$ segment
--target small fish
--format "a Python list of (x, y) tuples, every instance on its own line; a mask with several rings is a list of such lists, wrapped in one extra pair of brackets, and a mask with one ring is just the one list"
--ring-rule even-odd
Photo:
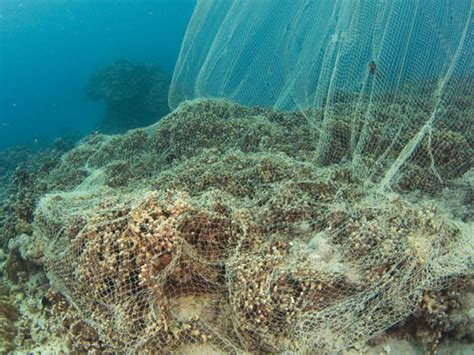
[(369, 74), (376, 77), (376, 78), (380, 78), (380, 71), (379, 71), (377, 63), (373, 60), (372, 59), (369, 63)]

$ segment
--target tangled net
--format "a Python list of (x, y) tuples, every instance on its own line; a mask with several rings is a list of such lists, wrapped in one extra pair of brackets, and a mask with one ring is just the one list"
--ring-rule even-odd
[[(394, 188), (397, 192), (381, 192), (374, 183), (356, 179), (349, 163), (344, 158), (347, 147), (333, 140), (333, 160), (317, 165), (312, 161), (319, 133), (304, 120), (304, 115), (241, 107), (227, 102), (197, 101), (184, 105), (156, 125), (121, 136), (91, 136), (65, 157), (63, 162), (51, 176), (49, 184), (59, 190), (44, 197), (37, 208), (35, 219), (36, 232), (44, 246), (45, 262), (51, 282), (74, 305), (110, 348), (122, 351), (241, 352), (315, 351), (334, 352), (365, 342), (411, 314), (425, 291), (442, 287), (451, 278), (472, 273), (473, 239), (468, 235), (473, 221), (460, 222), (440, 209), (433, 199), (415, 199), (414, 185), (430, 186), (438, 181), (426, 179), (428, 168), (414, 159), (412, 163), (420, 172), (414, 179), (413, 170), (404, 175)], [(345, 135), (343, 118), (334, 129)], [(459, 170), (444, 170), (459, 178)], [(456, 187), (462, 191), (467, 186), (459, 183)]]

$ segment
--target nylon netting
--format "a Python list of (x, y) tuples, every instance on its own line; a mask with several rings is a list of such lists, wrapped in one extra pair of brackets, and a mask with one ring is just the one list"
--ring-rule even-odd
[[(316, 134), (301, 113), (284, 114), (273, 110), (250, 109), (222, 101), (198, 101), (185, 104), (155, 126), (114, 137), (92, 135), (64, 157), (63, 162), (52, 175), (50, 184), (64, 191), (50, 194), (41, 200), (35, 215), (36, 234), (43, 245), (47, 270), (53, 286), (65, 295), (108, 346), (119, 351), (237, 352), (242, 351), (336, 351), (365, 341), (412, 313), (424, 291), (442, 287), (449, 278), (469, 274), (473, 243), (470, 233), (472, 219), (462, 222), (436, 205), (436, 200), (414, 201), (399, 194), (380, 193), (377, 187), (354, 178), (348, 162), (319, 167), (312, 160), (316, 145), (306, 143)], [(72, 184), (67, 177), (69, 172), (83, 177)], [(469, 185), (459, 183), (458, 193), (468, 192)], [(413, 193), (408, 184), (403, 193)]]
[[(316, 107), (320, 109), (317, 115), (307, 113), (307, 120), (320, 132), (315, 159), (319, 165), (333, 160), (332, 140), (348, 146), (347, 156), (359, 178), (377, 180), (382, 189), (387, 189), (404, 173), (413, 169), (412, 160), (418, 148), (424, 143), (430, 151), (430, 144), (455, 126), (472, 132), (472, 107), (466, 107), (468, 117), (459, 117), (451, 111), (452, 104), (470, 95), (473, 87), (473, 5), (472, 1), (322, 1), (248, 1), (235, 2), (199, 1), (188, 29), (174, 74), (169, 100), (172, 107), (189, 98), (226, 98), (248, 106), (272, 107), (279, 110), (302, 111)], [(429, 164), (432, 177), (443, 182), (445, 165), (458, 164), (445, 157), (437, 161), (429, 151), (422, 164)], [(398, 112), (390, 123), (382, 117), (381, 107)], [(377, 139), (378, 129), (390, 129), (390, 138)], [(346, 133), (334, 128), (342, 119), (347, 127)], [(467, 165), (461, 164), (460, 170), (465, 171)], [(378, 127), (382, 121), (387, 127)]]
[(186, 353), (272, 352), (333, 353), (364, 343), (414, 312), (425, 291), (446, 287), (454, 277), (471, 276), (474, 251), (472, 204), (473, 179), (472, 18), (472, 1), (328, 1), (240, 2), (198, 1), (181, 51), (170, 92), (170, 101), (177, 109), (155, 125), (116, 136), (90, 135), (64, 157), (61, 165), (52, 172), (47, 184), (58, 192), (47, 194), (39, 203), (35, 217), (35, 234), (43, 247), (48, 274), (53, 286), (63, 293), (111, 349), (127, 352), (166, 351)]

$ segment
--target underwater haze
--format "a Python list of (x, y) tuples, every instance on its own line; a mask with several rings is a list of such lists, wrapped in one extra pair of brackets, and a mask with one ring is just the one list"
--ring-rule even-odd
[(45, 144), (56, 136), (73, 132), (83, 134), (93, 129), (103, 114), (104, 107), (102, 102), (93, 102), (86, 97), (86, 86), (93, 72), (102, 66), (123, 58), (140, 63), (159, 64), (170, 77), (179, 51), (181, 41), (194, 6), (194, 0), (92, 0), (88, 1), (74, 0), (1, 0), (0, 5), (0, 149), (8, 146), (21, 144), (32, 146)]

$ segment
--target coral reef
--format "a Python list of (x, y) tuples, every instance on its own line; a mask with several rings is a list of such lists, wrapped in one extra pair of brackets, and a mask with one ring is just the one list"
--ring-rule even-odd
[(87, 90), (88, 97), (92, 100), (104, 100), (106, 104), (106, 111), (105, 116), (99, 126), (99, 130), (109, 133), (124, 132), (131, 128), (147, 126), (167, 114), (169, 110), (167, 100), (169, 80), (159, 66), (133, 63), (127, 60), (119, 60), (114, 63), (103, 67), (91, 77)]
[(0, 245), (7, 246), (9, 240), (14, 237), (21, 234), (32, 234), (33, 213), (39, 198), (48, 191), (48, 184), (46, 179), (51, 170), (59, 164), (59, 160), (64, 151), (65, 146), (60, 148), (47, 148), (37, 151), (31, 151), (25, 148), (14, 148), (0, 152), (0, 160), (4, 159), (8, 161), (7, 165), (3, 166), (4, 170), (0, 177)]
[(439, 342), (448, 337), (450, 333), (454, 337), (467, 342), (474, 342), (472, 327), (472, 320), (467, 319), (468, 313), (461, 312), (466, 305), (464, 304), (464, 298), (467, 294), (467, 280), (455, 280), (456, 284), (446, 289), (438, 291), (425, 291), (418, 310), (414, 313), (413, 325), (415, 328), (415, 336), (430, 352), (436, 352)]
[(387, 331), (384, 339), (378, 339), (383, 342), (388, 340), (408, 342), (419, 349), (418, 352), (423, 352), (431, 354), (454, 353), (464, 353), (464, 347), (471, 347), (474, 340), (474, 277), (451, 278), (449, 286), (438, 290), (424, 291), (420, 301), (412, 315)]
[(96, 332), (86, 324), (75, 308), (68, 303), (63, 296), (49, 289), (49, 282), (42, 268), (41, 251), (35, 248), (30, 236), (24, 235), (10, 240), (8, 254), (0, 253), (0, 348), (2, 353), (15, 351), (21, 353), (27, 352), (56, 353), (63, 351), (65, 353), (85, 353), (102, 353), (107, 349), (99, 340)]
[[(0, 235), (4, 248), (0, 255), (0, 278), (5, 286), (1, 299), (10, 311), (0, 322), (0, 332), (9, 351), (104, 353), (123, 351), (207, 353), (306, 351), (367, 353), (401, 349), (440, 351), (453, 341), (459, 346), (473, 341), (472, 253), (473, 244), (468, 232), (472, 226), (472, 137), (460, 126), (444, 122), (422, 141), (404, 165), (389, 194), (377, 190), (378, 171), (393, 162), (425, 117), (422, 109), (409, 107), (402, 97), (395, 101), (383, 96), (370, 113), (354, 111), (352, 95), (340, 93), (328, 122), (322, 123), (325, 113), (318, 109), (289, 113), (259, 108), (249, 108), (225, 101), (203, 100), (186, 103), (154, 125), (113, 136), (93, 132), (68, 152), (70, 145), (58, 140), (56, 149), (36, 153), (18, 150), (5, 153), (5, 157), (18, 155), (19, 164), (10, 164), (0, 179)], [(365, 134), (359, 171), (354, 168), (352, 138)], [(460, 99), (449, 106), (446, 114), (458, 117), (469, 98)], [(327, 151), (322, 150), (320, 164), (315, 164), (319, 139), (327, 139)], [(367, 114), (374, 115), (369, 128), (352, 122)], [(407, 124), (398, 132), (391, 131), (394, 121), (406, 116)], [(392, 144), (392, 138), (398, 135), (401, 144)], [(321, 136), (323, 124), (329, 137)], [(368, 170), (371, 178), (361, 179)]]
[(11, 300), (4, 285), (0, 283), (0, 353), (6, 353), (10, 352), (15, 349), (14, 341), (17, 334), (17, 330), (14, 323), (19, 317), (18, 310)]
[[(469, 263), (465, 253), (474, 248), (464, 226), (450, 220), (434, 202), (415, 200), (409, 195), (380, 195), (369, 181), (361, 182), (345, 160), (350, 146), (334, 140), (332, 147), (337, 157), (320, 165), (312, 163), (319, 134), (308, 122), (304, 113), (284, 113), (256, 108), (245, 108), (229, 102), (204, 100), (185, 104), (153, 126), (112, 137), (96, 134), (84, 139), (80, 146), (67, 154), (60, 165), (49, 174), (49, 184), (63, 189), (43, 197), (35, 213), (35, 241), (43, 251), (47, 273), (55, 288), (77, 307), (80, 316), (93, 328), (104, 345), (113, 349), (130, 349), (176, 351), (204, 348), (231, 351), (275, 352), (284, 350), (333, 352), (361, 344), (424, 307), (423, 300), (451, 280), (469, 275)], [(459, 173), (450, 172), (453, 165), (445, 164), (442, 185), (463, 190), (468, 185), (459, 182)], [(73, 183), (61, 186), (60, 177), (74, 171), (85, 172)], [(456, 133), (443, 132), (447, 148), (465, 140)], [(342, 117), (332, 128), (338, 137), (350, 137)], [(431, 154), (440, 162), (451, 153), (438, 147)], [(368, 142), (386, 151), (383, 135), (373, 133), (377, 141)], [(414, 192), (420, 188), (411, 178), (401, 191)], [(431, 168), (418, 153), (420, 175)], [(396, 109), (380, 108), (389, 122)], [(384, 132), (382, 122), (371, 128), (375, 132)], [(426, 321), (441, 328), (442, 320)], [(437, 339), (439, 330), (432, 328), (430, 335)], [(434, 192), (436, 185), (428, 185), (427, 192)], [(452, 303), (451, 309), (460, 309), (460, 304)], [(341, 102), (340, 111), (348, 109)]]
[[(42, 249), (39, 244), (35, 243), (32, 229), (33, 219), (33, 212), (40, 197), (48, 191), (48, 175), (58, 164), (62, 154), (73, 147), (73, 137), (57, 138), (52, 147), (35, 150), (20, 147), (8, 149), (0, 152), (0, 158), (3, 162), (0, 173), (0, 349), (0, 353), (40, 351), (55, 353), (62, 349), (66, 352), (70, 352), (72, 348), (64, 345), (63, 340), (68, 338), (68, 331), (59, 327), (59, 316), (52, 316), (47, 312), (47, 308), (41, 301), (48, 288), (48, 281), (42, 268)], [(55, 333), (50, 329), (60, 329)]]

